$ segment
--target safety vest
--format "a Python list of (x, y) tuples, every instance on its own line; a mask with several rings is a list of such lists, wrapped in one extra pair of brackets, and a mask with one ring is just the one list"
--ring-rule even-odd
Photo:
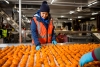
[(3, 37), (7, 37), (7, 30), (4, 30), (3, 28), (2, 33)]
[[(53, 23), (52, 18), (50, 21), (48, 27), (48, 29), (46, 29), (46, 28), (43, 23), (44, 22), (40, 22), (35, 18), (37, 17), (33, 17), (33, 19), (36, 24), (37, 28), (37, 32), (39, 40), (40, 43), (43, 44), (47, 43), (51, 43), (52, 37), (53, 25)], [(32, 40), (32, 44), (34, 44), (34, 40)]]

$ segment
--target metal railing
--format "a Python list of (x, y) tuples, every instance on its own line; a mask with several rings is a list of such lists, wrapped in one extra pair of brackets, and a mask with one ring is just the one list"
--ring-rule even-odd
[[(10, 25), (18, 32), (21, 32), (19, 31), (19, 27), (18, 23), (15, 22), (4, 10), (0, 8), (0, 15), (6, 20), (7, 20)], [(26, 39), (29, 39), (27, 40), (32, 39), (26, 35)], [(28, 35), (27, 29), (26, 32)], [(21, 21), (21, 23), (22, 23), (22, 22)]]

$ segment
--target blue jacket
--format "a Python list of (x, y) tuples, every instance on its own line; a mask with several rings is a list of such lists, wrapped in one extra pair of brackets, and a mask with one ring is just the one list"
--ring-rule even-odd
[[(38, 39), (37, 31), (37, 27), (33, 19), (32, 20), (31, 25), (31, 29), (32, 39), (33, 39), (36, 46), (40, 45), (40, 43)], [(37, 13), (34, 14), (33, 18), (34, 16), (38, 18), (36, 19), (41, 22), (43, 22), (44, 26), (45, 24), (46, 29), (48, 29), (48, 26), (50, 19), (44, 19), (40, 16), (40, 11), (38, 9)], [(56, 40), (54, 32), (54, 28), (53, 30), (52, 37), (52, 41), (55, 40)], [(48, 17), (50, 18), (50, 16)]]

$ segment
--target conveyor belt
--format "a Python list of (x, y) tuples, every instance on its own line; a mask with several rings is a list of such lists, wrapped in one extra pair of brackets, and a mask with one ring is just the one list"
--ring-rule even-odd
[(55, 46), (55, 45), (50, 44), (46, 46), (43, 46), (40, 50), (36, 51), (35, 48), (35, 46), (31, 46), (27, 44), (19, 45), (17, 43), (16, 46), (12, 46), (11, 45), (15, 45), (16, 44), (11, 44), (8, 46), (11, 46), (12, 47), (7, 47), (1, 50), (0, 51), (1, 52), (0, 57), (0, 62), (1, 66), (5, 66), (10, 67), (10, 66), (15, 67), (32, 67), (30, 66), (34, 67), (32, 66), (37, 67), (79, 67), (79, 61), (82, 55), (93, 50), (98, 47), (100, 47), (100, 44), (90, 44), (92, 43), (84, 44), (74, 44), (76, 43), (68, 45), (64, 44), (66, 45), (62, 44), (59, 44)]

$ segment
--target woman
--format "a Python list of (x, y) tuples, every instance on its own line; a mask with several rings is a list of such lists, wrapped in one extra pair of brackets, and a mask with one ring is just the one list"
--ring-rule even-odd
[(34, 14), (31, 24), (31, 28), (32, 38), (32, 44), (35, 44), (36, 46), (36, 50), (39, 50), (40, 49), (42, 44), (51, 43), (52, 41), (53, 44), (57, 44), (55, 37), (54, 30), (53, 21), (51, 17), (49, 11), (50, 13), (50, 9), (46, 1), (43, 1), (41, 7), (40, 5), (40, 10), (36, 11), (38, 12)]
[(84, 54), (81, 58), (79, 62), (80, 66), (83, 67), (84, 65), (85, 64), (89, 62), (96, 61), (100, 61), (100, 47), (98, 48), (97, 48), (91, 52)]

